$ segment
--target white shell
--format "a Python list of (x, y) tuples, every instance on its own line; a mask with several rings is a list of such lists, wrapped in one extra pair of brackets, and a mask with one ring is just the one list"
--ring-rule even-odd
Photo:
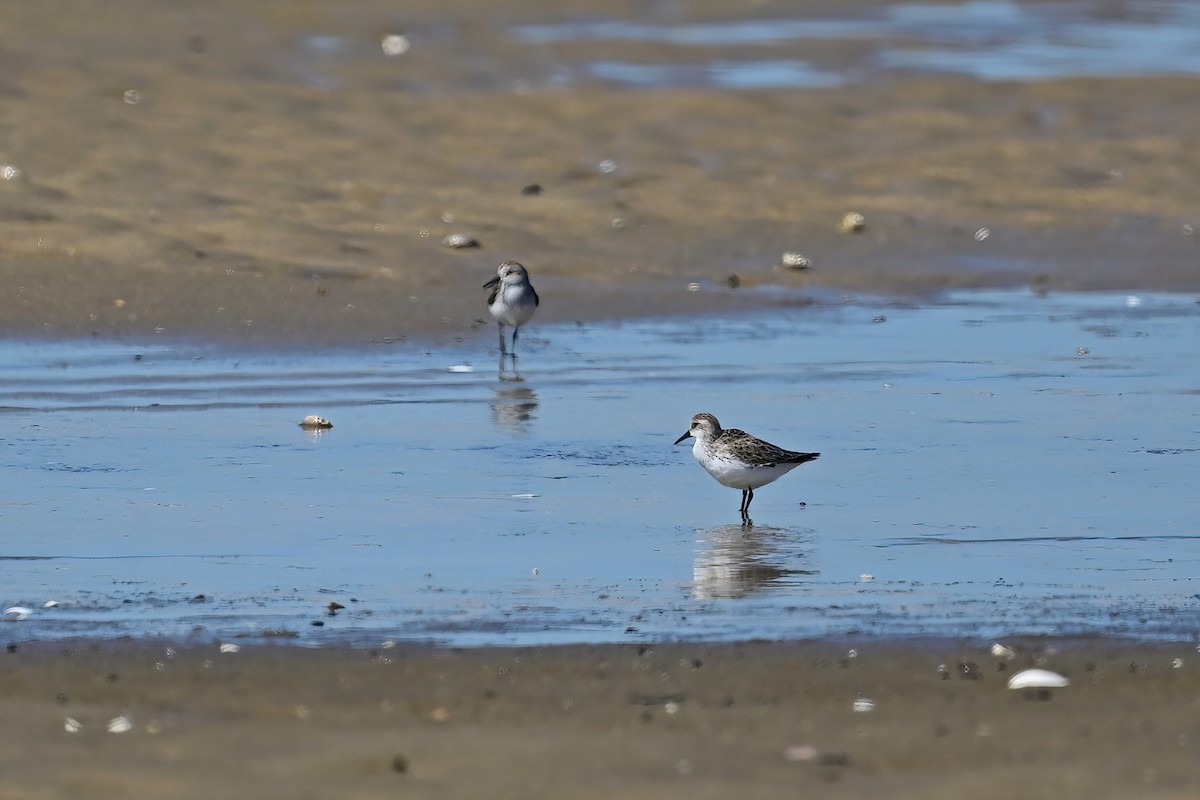
[(993, 656), (998, 658), (1002, 658), (1006, 660), (1011, 660), (1017, 655), (1014, 649), (1008, 646), (998, 643), (993, 643), (990, 651)]
[(33, 613), (32, 609), (26, 607), (15, 606), (5, 609), (3, 618), (7, 621), (20, 621), (25, 619)]
[(865, 697), (859, 697), (854, 702), (852, 707), (854, 712), (861, 713), (867, 713), (875, 710), (876, 706), (874, 701)]
[(783, 267), (798, 270), (806, 270), (811, 268), (811, 261), (801, 253), (793, 251), (783, 253), (781, 261)]
[(122, 733), (130, 731), (133, 726), (131, 721), (128, 717), (123, 715), (112, 719), (108, 722), (107, 729), (109, 733)]
[(1035, 668), (1022, 671), (1012, 676), (1008, 683), (1008, 688), (1013, 689), (1046, 688), (1062, 688), (1069, 685), (1069, 681), (1066, 677), (1048, 670)]
[(236, 653), (240, 651), (240, 646), (232, 643), (222, 643), (219, 648), (220, 653)]
[(64, 724), (64, 730), (69, 733), (76, 733), (82, 730), (83, 726), (79, 721), (70, 717), (66, 717)]
[(399, 34), (392, 34), (384, 37), (381, 43), (381, 46), (385, 56), (394, 57), (408, 52), (411, 47), (411, 42), (406, 36)]
[(332, 427), (332, 423), (320, 416), (316, 415), (308, 415), (300, 423), (301, 427), (313, 429), (326, 429)]
[(479, 242), (471, 236), (461, 233), (453, 233), (444, 237), (441, 241), (442, 246), (454, 249), (474, 248), (479, 246)]

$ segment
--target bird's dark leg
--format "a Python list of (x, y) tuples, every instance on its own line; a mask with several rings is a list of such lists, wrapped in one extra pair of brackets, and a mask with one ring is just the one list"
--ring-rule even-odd
[(512, 340), (512, 351), (511, 355), (514, 360), (517, 358), (516, 350), (516, 346), (518, 337), (519, 330), (519, 326), (514, 328)]
[(502, 356), (507, 354), (505, 339), (503, 332), (504, 326), (502, 322), (498, 322), (498, 335), (500, 352)]
[(741, 509), (741, 513), (743, 526), (749, 526), (751, 522), (749, 511), (750, 504), (753, 498), (753, 489), (745, 489), (743, 492), (743, 499)]

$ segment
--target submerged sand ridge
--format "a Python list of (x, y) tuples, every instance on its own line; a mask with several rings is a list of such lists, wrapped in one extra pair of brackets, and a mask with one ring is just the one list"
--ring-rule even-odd
[[(405, 17), (367, 2), (333, 18), (316, 4), (261, 5), (166, 14), (151, 4), (123, 3), (98, 33), (85, 11), (55, 17), (15, 4), (0, 11), (9, 61), (0, 160), (18, 171), (0, 186), (5, 242), (0, 271), (12, 294), (1, 323), (11, 333), (162, 335), (338, 342), (384, 339), (420, 332), (467, 333), (482, 315), (478, 287), (504, 258), (517, 258), (555, 290), (538, 317), (553, 320), (701, 310), (765, 302), (723, 287), (733, 274), (742, 290), (768, 285), (916, 294), (951, 287), (1035, 284), (1046, 289), (1195, 289), (1200, 281), (1193, 231), (1200, 202), (1193, 77), (1078, 79), (1013, 84), (894, 72), (822, 89), (732, 91), (702, 88), (630, 91), (587, 80), (559, 87), (540, 79), (574, 56), (571, 47), (522, 43), (508, 23), (547, 13), (535, 3), (500, 20), (470, 5)], [(644, 44), (619, 45), (628, 56), (694, 60), (706, 53)], [(378, 51), (382, 31), (406, 30), (414, 47), (393, 60)], [(785, 251), (802, 252), (814, 268), (800, 273), (774, 269)], [(478, 239), (479, 249), (448, 250), (440, 240), (456, 231)], [(851, 210), (867, 218), (861, 234), (840, 234), (837, 223)], [(693, 280), (714, 290), (688, 293)]]

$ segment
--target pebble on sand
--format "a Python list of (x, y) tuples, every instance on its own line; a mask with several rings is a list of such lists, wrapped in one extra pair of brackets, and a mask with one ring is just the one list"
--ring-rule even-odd
[(843, 233), (858, 233), (864, 230), (866, 226), (866, 220), (863, 214), (856, 212), (851, 212), (844, 215), (839, 225), (839, 230)]

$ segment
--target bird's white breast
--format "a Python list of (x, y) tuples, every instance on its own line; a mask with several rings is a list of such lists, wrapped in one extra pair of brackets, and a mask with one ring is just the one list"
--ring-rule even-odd
[(772, 482), (796, 467), (798, 464), (778, 464), (767, 466), (757, 466), (749, 465), (737, 459), (724, 456), (719, 448), (708, 448), (698, 439), (693, 446), (693, 455), (711, 476), (721, 484), (731, 488), (742, 489), (756, 489)]
[(494, 318), (501, 322), (510, 326), (519, 326), (528, 321), (536, 308), (531, 296), (524, 284), (503, 284), (489, 309)]

